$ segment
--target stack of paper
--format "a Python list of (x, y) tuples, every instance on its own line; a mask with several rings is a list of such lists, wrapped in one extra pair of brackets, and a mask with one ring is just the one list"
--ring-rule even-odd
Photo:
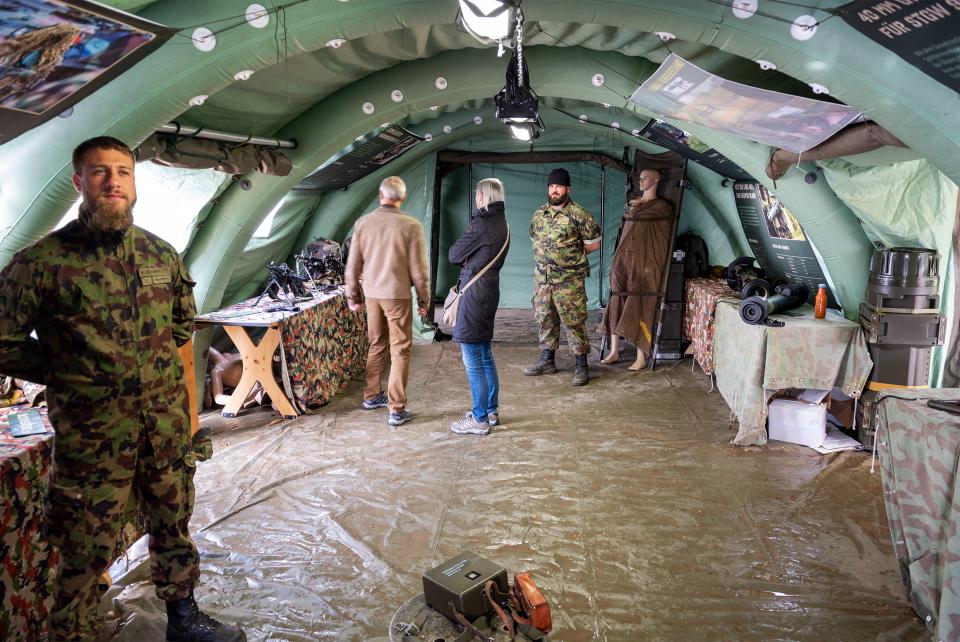
[(830, 428), (823, 443), (818, 447), (812, 448), (820, 453), (824, 454), (849, 450), (863, 450), (862, 444), (856, 440), (844, 434), (840, 431), (834, 428)]

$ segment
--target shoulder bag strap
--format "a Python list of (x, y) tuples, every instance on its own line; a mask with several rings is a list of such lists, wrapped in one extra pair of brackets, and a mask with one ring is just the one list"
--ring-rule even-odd
[(479, 272), (475, 275), (460, 289), (459, 293), (463, 294), (469, 286), (473, 284), (478, 279), (487, 271), (491, 268), (493, 264), (497, 261), (507, 248), (510, 238), (510, 231), (509, 224), (507, 224), (507, 235), (503, 246), (494, 258)]

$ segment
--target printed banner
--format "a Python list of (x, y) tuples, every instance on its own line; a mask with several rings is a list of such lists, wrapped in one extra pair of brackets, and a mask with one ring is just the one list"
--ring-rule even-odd
[(97, 4), (80, 0), (3, 0), (0, 4), (0, 145), (56, 115), (65, 115), (66, 110), (131, 66), (173, 35), (173, 30)]
[(356, 143), (348, 147), (298, 184), (294, 189), (327, 190), (336, 190), (341, 189), (370, 174), (405, 153), (424, 139), (398, 125), (392, 125), (363, 137)]
[[(733, 185), (735, 200), (742, 226), (753, 254), (771, 282), (775, 284), (779, 281), (798, 282), (807, 285), (809, 292), (808, 302), (812, 302), (817, 292), (819, 284), (827, 282), (813, 249), (797, 220), (781, 201), (760, 183), (738, 181)], [(828, 306), (840, 309), (828, 286)]]
[(757, 88), (723, 79), (700, 68), (674, 54), (670, 54), (657, 70), (630, 97), (630, 102), (659, 114), (698, 124), (797, 153), (805, 151), (819, 144), (862, 116), (859, 112), (847, 106)]
[(688, 159), (716, 172), (721, 175), (735, 180), (754, 181), (754, 177), (748, 173), (735, 163), (702, 141), (682, 130), (666, 122), (656, 119), (651, 119), (640, 131), (639, 136), (644, 138), (666, 149), (680, 154)]
[(842, 15), (845, 22), (882, 46), (892, 51), (912, 65), (951, 89), (958, 90), (960, 86), (960, 0), (858, 0), (841, 7)]

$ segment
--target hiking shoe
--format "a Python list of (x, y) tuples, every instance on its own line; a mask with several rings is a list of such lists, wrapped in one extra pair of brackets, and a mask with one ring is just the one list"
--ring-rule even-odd
[(530, 366), (523, 369), (523, 374), (529, 376), (539, 376), (543, 374), (553, 374), (557, 372), (555, 361), (555, 350), (547, 349), (543, 349), (542, 353), (538, 362)]
[(371, 410), (388, 406), (388, 400), (385, 394), (382, 392), (369, 399), (364, 399), (362, 403), (362, 408), (366, 410)]
[(409, 422), (412, 418), (412, 413), (406, 409), (399, 412), (391, 412), (388, 419), (388, 426), (397, 427)]
[(457, 434), (465, 434), (486, 435), (490, 433), (490, 427), (486, 421), (479, 421), (475, 419), (472, 413), (468, 411), (463, 418), (452, 423), (450, 427), (451, 431)]
[(487, 420), (488, 425), (492, 427), (500, 424), (499, 417), (499, 413), (497, 411), (488, 413)]

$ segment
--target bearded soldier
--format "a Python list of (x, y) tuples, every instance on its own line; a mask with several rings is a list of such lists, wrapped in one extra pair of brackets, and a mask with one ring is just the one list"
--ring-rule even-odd
[(535, 211), (530, 227), (535, 263), (535, 293), (533, 301), (534, 313), (539, 326), (539, 342), (542, 352), (539, 362), (523, 370), (525, 375), (534, 376), (556, 373), (555, 353), (559, 343), (561, 322), (565, 327), (570, 350), (575, 356), (576, 365), (572, 381), (574, 386), (586, 385), (589, 377), (587, 359), (590, 347), (586, 324), (587, 319), (585, 281), (590, 272), (587, 254), (600, 248), (601, 234), (600, 227), (588, 211), (570, 199), (570, 176), (566, 169), (554, 169), (548, 176), (548, 202)]
[(77, 219), (16, 254), (0, 275), (0, 373), (48, 385), (49, 415), (55, 429), (54, 454), (45, 514), (48, 540), (60, 553), (49, 625), (50, 640), (94, 640), (98, 633), (98, 580), (111, 561), (126, 506), (132, 495), (143, 514), (149, 538), (151, 573), (159, 597), (166, 602), (168, 615), (167, 641), (245, 641), (243, 630), (211, 619), (200, 611), (192, 595), (199, 576), (199, 557), (187, 529), (192, 510), (195, 457), (192, 451), (184, 370), (177, 348), (191, 337), (195, 307), (191, 281), (177, 252), (168, 243), (132, 224), (132, 209), (136, 200), (133, 153), (122, 141), (104, 136), (81, 143), (73, 152), (73, 185), (83, 196)]

